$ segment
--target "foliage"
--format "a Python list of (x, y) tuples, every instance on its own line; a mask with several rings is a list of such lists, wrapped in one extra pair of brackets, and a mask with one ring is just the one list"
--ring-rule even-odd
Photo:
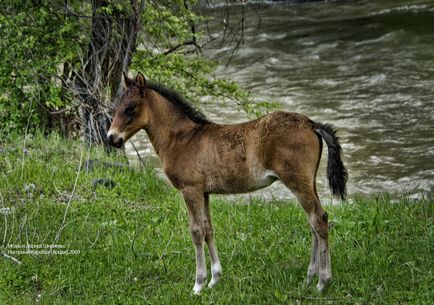
[(60, 86), (60, 72), (59, 66), (72, 58), (75, 41), (68, 38), (76, 30), (74, 25), (70, 20), (66, 20), (63, 15), (58, 13), (59, 4), (63, 1), (32, 1), (21, 0), (10, 2), (2, 2), (0, 13), (0, 59), (0, 87), (1, 91), (0, 100), (0, 118), (3, 123), (0, 132), (22, 131), (28, 123), (34, 126), (41, 125), (46, 117), (48, 109), (58, 109), (66, 106), (66, 94)]
[[(121, 158), (115, 156), (109, 157), (99, 148), (89, 148), (79, 142), (62, 140), (59, 136), (52, 135), (47, 138), (38, 135), (27, 139), (23, 149), (23, 138), (3, 143), (0, 152), (0, 231), (1, 253), (10, 250), (7, 245), (35, 245), (52, 244), (60, 228), (66, 210), (66, 222), (59, 239), (55, 244), (81, 253), (51, 255), (9, 254), (23, 263), (19, 265), (0, 254), (0, 304), (7, 304), (201, 304), (276, 304), (280, 303), (363, 304), (431, 304), (434, 295), (432, 289), (433, 269), (432, 250), (434, 231), (434, 202), (430, 200), (391, 199), (381, 195), (327, 207), (331, 222), (331, 249), (334, 280), (331, 285), (322, 295), (312, 286), (306, 287), (304, 282), (309, 259), (311, 240), (305, 213), (299, 205), (293, 202), (250, 200), (241, 204), (216, 196), (211, 197), (214, 226), (224, 273), (220, 283), (212, 289), (205, 289), (201, 296), (193, 296), (191, 292), (194, 280), (194, 251), (189, 234), (186, 208), (175, 190), (156, 177), (151, 169), (131, 169), (121, 170), (100, 168), (85, 172), (83, 164), (87, 158), (111, 162), (122, 162)], [(91, 185), (95, 178), (109, 178), (118, 184), (112, 189)]]
[[(7, 134), (14, 132), (20, 134), (28, 127), (32, 131), (42, 127), (48, 130), (56, 127), (56, 117), (53, 113), (62, 113), (67, 110), (72, 110), (72, 115), (78, 115), (77, 107), (82, 105), (75, 100), (72, 88), (78, 71), (85, 65), (92, 33), (92, 6), (86, 1), (37, 0), (3, 1), (0, 5), (0, 66), (0, 119), (4, 122), (0, 128), (0, 133)], [(269, 103), (254, 103), (249, 93), (241, 89), (233, 82), (217, 79), (212, 76), (215, 66), (201, 55), (201, 44), (206, 44), (208, 38), (198, 28), (205, 21), (205, 17), (199, 15), (190, 8), (196, 3), (186, 0), (162, 0), (158, 1), (146, 1), (141, 20), (142, 27), (137, 40), (137, 50), (133, 55), (133, 69), (141, 71), (150, 78), (161, 82), (179, 91), (190, 99), (198, 102), (201, 96), (209, 96), (235, 102), (240, 108), (253, 115), (257, 115), (276, 105)], [(110, 0), (107, 5), (100, 8), (102, 14), (112, 21), (126, 18), (133, 2), (125, 0)], [(113, 88), (104, 88), (106, 96), (100, 99), (114, 101)], [(113, 31), (111, 39), (118, 39), (119, 33)]]

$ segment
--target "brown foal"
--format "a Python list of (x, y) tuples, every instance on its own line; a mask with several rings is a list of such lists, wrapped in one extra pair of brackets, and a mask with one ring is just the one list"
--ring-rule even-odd
[(197, 295), (204, 287), (207, 275), (205, 261), (204, 242), (208, 247), (211, 260), (212, 277), (208, 287), (215, 286), (222, 274), (222, 270), (215, 242), (209, 207), (209, 193), (239, 193), (248, 192), (265, 187), (278, 180), (293, 192), (308, 215), (308, 219), (312, 230), (312, 253), (307, 275), (307, 283), (311, 282), (315, 274), (319, 273), (318, 289), (322, 291), (332, 275), (328, 239), (328, 219), (327, 214), (322, 207), (316, 190), (315, 179), (322, 151), (322, 139), (326, 142), (329, 151), (327, 173), (332, 193), (344, 199), (347, 173), (341, 159), (341, 148), (332, 126), (315, 122), (300, 114), (287, 112), (275, 112), (255, 120), (239, 124), (227, 125), (212, 123), (174, 92), (154, 83), (147, 82), (142, 74), (138, 73), (134, 81), (124, 75), (126, 89), (118, 106), (107, 136), (110, 145), (120, 147), (133, 135), (141, 129), (146, 131), (152, 144), (161, 160), (164, 171), (171, 182), (182, 194), (188, 209), (190, 230), (196, 254), (196, 278), (193, 290)]

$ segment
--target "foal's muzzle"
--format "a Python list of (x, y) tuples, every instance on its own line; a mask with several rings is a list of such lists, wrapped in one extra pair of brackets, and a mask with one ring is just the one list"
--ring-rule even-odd
[(117, 148), (119, 148), (123, 145), (125, 141), (123, 137), (119, 137), (116, 135), (112, 133), (111, 135), (110, 132), (107, 136), (107, 140), (108, 144)]

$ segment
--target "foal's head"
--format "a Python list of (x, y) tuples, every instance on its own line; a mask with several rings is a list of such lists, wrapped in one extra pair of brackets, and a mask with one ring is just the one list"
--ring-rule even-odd
[(124, 74), (124, 79), (126, 88), (120, 101), (116, 108), (114, 117), (107, 135), (108, 144), (119, 148), (132, 136), (141, 129), (144, 128), (148, 120), (146, 101), (146, 78), (139, 72), (134, 80), (128, 78), (126, 74)]

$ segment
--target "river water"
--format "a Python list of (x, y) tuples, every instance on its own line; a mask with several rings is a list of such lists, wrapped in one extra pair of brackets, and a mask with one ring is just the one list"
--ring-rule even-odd
[[(348, 193), (352, 196), (386, 192), (393, 196), (408, 195), (412, 197), (432, 196), (434, 181), (434, 1), (396, 1), (356, 1), (340, 3), (308, 3), (298, 4), (277, 2), (261, 4), (234, 5), (229, 9), (233, 20), (240, 20), (243, 12), (245, 23), (243, 31), (244, 43), (233, 53), (234, 44), (215, 44), (205, 50), (205, 55), (219, 63), (215, 76), (234, 80), (250, 91), (257, 100), (274, 100), (280, 103), (281, 109), (303, 113), (316, 121), (330, 123), (337, 127), (344, 153), (343, 158), (349, 172)], [(213, 121), (228, 123), (246, 120), (245, 115), (235, 109), (233, 104), (217, 104), (199, 106)], [(327, 200), (331, 198), (325, 174), (326, 156), (324, 152), (317, 183), (320, 196)], [(276, 182), (272, 187), (256, 192), (252, 196), (287, 198), (289, 192)], [(207, 12), (215, 17), (211, 28), (218, 32), (227, 8), (217, 7)], [(141, 154), (148, 155), (152, 151), (146, 143), (146, 137), (142, 134), (133, 139)], [(132, 159), (135, 153), (128, 144), (127, 149)]]

